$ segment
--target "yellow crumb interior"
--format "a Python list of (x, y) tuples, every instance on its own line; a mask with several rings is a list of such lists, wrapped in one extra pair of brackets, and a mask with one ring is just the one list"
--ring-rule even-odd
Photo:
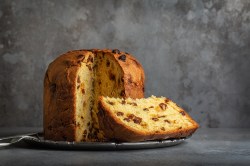
[(78, 70), (76, 84), (76, 135), (76, 141), (84, 141), (88, 140), (88, 136), (91, 131), (90, 131), (92, 124), (91, 112), (90, 111), (92, 107), (93, 103), (88, 101), (93, 101), (93, 81), (91, 78), (93, 77), (93, 73), (91, 69), (93, 68), (93, 64), (91, 61), (87, 62), (88, 58), (94, 58), (93, 54), (89, 53), (90, 54), (87, 54), (84, 61), (83, 60), (84, 65)]
[[(85, 56), (84, 60), (81, 64), (81, 66), (77, 73), (76, 93), (76, 128), (77, 126), (76, 135), (76, 141), (90, 141), (99, 139), (100, 140), (104, 139), (103, 132), (99, 128), (99, 124), (97, 115), (98, 111), (98, 99), (100, 95), (105, 96), (116, 97), (120, 97), (124, 94), (124, 89), (122, 77), (122, 69), (112, 56), (108, 53), (105, 54), (99, 53), (95, 56), (92, 52), (88, 52)], [(93, 59), (89, 61), (89, 57)]]
[(119, 123), (123, 124), (130, 127), (134, 130), (148, 132), (148, 133), (155, 132), (162, 132), (166, 131), (170, 132), (187, 128), (192, 127), (194, 123), (186, 114), (183, 110), (170, 100), (163, 97), (159, 98), (154, 96), (144, 99), (131, 99), (129, 98), (125, 100), (120, 98), (114, 98), (104, 97), (104, 105), (110, 112), (114, 116), (118, 119)]

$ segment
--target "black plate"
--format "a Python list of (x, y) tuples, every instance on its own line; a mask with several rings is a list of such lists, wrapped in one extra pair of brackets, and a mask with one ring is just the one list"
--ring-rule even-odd
[(44, 140), (43, 135), (41, 134), (36, 134), (36, 135), (25, 137), (23, 140), (27, 143), (36, 146), (50, 148), (54, 149), (75, 150), (125, 150), (138, 149), (142, 149), (159, 148), (172, 146), (177, 145), (184, 142), (187, 138), (169, 139), (157, 141), (157, 140), (152, 141), (136, 142), (74, 142), (58, 141)]

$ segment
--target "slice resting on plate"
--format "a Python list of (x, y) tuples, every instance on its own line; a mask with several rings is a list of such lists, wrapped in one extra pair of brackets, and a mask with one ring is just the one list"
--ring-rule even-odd
[(150, 140), (160, 140), (172, 138), (179, 138), (186, 137), (191, 135), (195, 132), (198, 127), (198, 125), (185, 111), (172, 101), (170, 99), (163, 97), (158, 97), (152, 96), (148, 98), (140, 99), (133, 99), (129, 98), (125, 99), (121, 98), (113, 98), (100, 96), (99, 101), (99, 109), (98, 116), (100, 127), (104, 132), (106, 137), (111, 140), (120, 141), (126, 141), (130, 142)]

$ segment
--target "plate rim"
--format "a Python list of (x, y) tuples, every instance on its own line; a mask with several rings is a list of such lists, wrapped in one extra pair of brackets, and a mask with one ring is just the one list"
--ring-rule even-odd
[(179, 138), (173, 138), (161, 140), (152, 140), (137, 142), (76, 142), (62, 141), (44, 140), (43, 137), (43, 133), (37, 133), (32, 135), (31, 135), (23, 139), (26, 143), (44, 148), (55, 149), (76, 150), (132, 150), (160, 148), (174, 146), (182, 143), (189, 139), (191, 136)]

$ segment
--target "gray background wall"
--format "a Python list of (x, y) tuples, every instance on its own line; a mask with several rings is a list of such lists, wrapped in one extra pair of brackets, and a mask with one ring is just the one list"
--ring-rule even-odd
[(118, 0), (62, 1), (0, 0), (0, 126), (42, 126), (42, 95), (44, 74), (48, 64), (60, 54), (69, 50), (85, 48), (117, 48), (131, 53), (138, 58), (144, 67), (147, 76), (146, 89), (146, 95), (168, 96), (188, 111), (194, 119), (198, 121), (202, 127), (250, 127), (250, 1), (244, 0), (213, 1), (207, 0), (188, 1), (182, 0), (171, 0), (167, 1), (161, 0)]

